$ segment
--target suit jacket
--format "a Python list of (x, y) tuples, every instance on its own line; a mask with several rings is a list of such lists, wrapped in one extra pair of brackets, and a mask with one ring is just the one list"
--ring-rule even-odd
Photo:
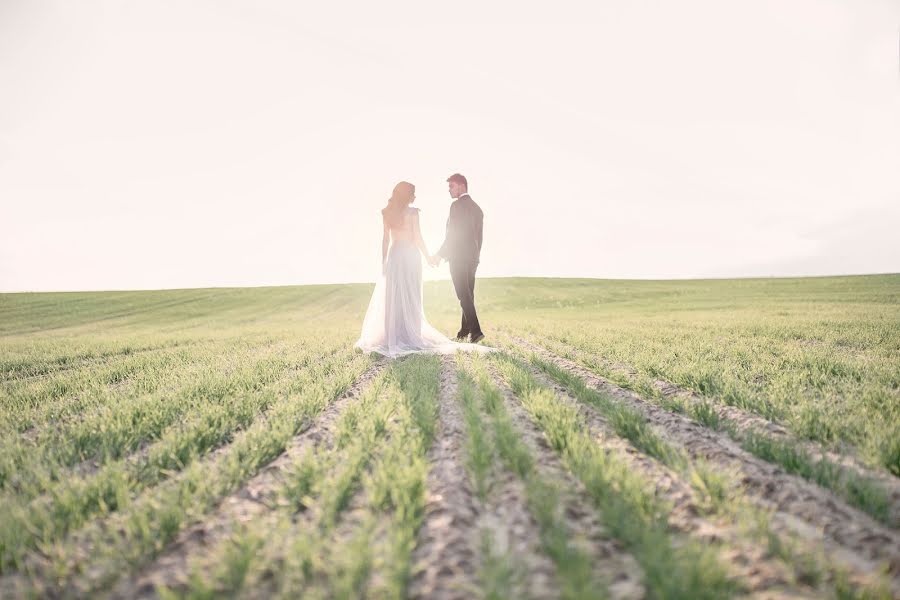
[(480, 252), (482, 244), (483, 224), (483, 212), (468, 194), (463, 194), (451, 204), (449, 216), (447, 222), (445, 240), (436, 254), (452, 263), (459, 262), (469, 262), (477, 265), (480, 259)]

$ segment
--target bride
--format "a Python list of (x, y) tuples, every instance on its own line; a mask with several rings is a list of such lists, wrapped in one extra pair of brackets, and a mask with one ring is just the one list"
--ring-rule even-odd
[(406, 181), (396, 184), (387, 205), (383, 210), (382, 273), (377, 282), (364, 319), (360, 337), (354, 346), (366, 352), (375, 352), (391, 358), (419, 352), (454, 353), (459, 350), (488, 352), (493, 349), (475, 344), (454, 342), (432, 327), (425, 318), (422, 297), (422, 257), (430, 256), (419, 228), (419, 210), (410, 206), (415, 200), (415, 187)]

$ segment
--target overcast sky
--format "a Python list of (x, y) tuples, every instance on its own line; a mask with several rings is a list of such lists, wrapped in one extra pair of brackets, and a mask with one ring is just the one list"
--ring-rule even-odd
[[(0, 291), (122, 289), (372, 281), (380, 269), (380, 211), (397, 180), (414, 182), (427, 245), (438, 248), (449, 206), (445, 177), (458, 170), (469, 178), (471, 194), (485, 212), (485, 239), (479, 276), (519, 275), (648, 278), (810, 275), (900, 271), (900, 3), (895, 0), (818, 0), (540, 3), (504, 2), (329, 3), (199, 0), (125, 2), (0, 0)], [(446, 278), (446, 266), (427, 274)]]

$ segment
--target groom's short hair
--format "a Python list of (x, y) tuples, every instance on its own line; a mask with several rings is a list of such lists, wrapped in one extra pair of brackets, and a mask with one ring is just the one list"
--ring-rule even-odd
[(454, 174), (450, 176), (447, 180), (447, 182), (453, 182), (464, 185), (467, 189), (467, 179), (462, 174), (458, 173), (454, 173)]

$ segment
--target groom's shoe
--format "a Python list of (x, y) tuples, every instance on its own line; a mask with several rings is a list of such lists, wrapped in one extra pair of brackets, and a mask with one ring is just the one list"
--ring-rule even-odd
[(459, 331), (456, 335), (456, 341), (463, 342), (469, 337), (469, 332)]
[(471, 343), (476, 343), (480, 341), (485, 337), (483, 333), (481, 332), (477, 332), (479, 333), (475, 333), (471, 334)]

